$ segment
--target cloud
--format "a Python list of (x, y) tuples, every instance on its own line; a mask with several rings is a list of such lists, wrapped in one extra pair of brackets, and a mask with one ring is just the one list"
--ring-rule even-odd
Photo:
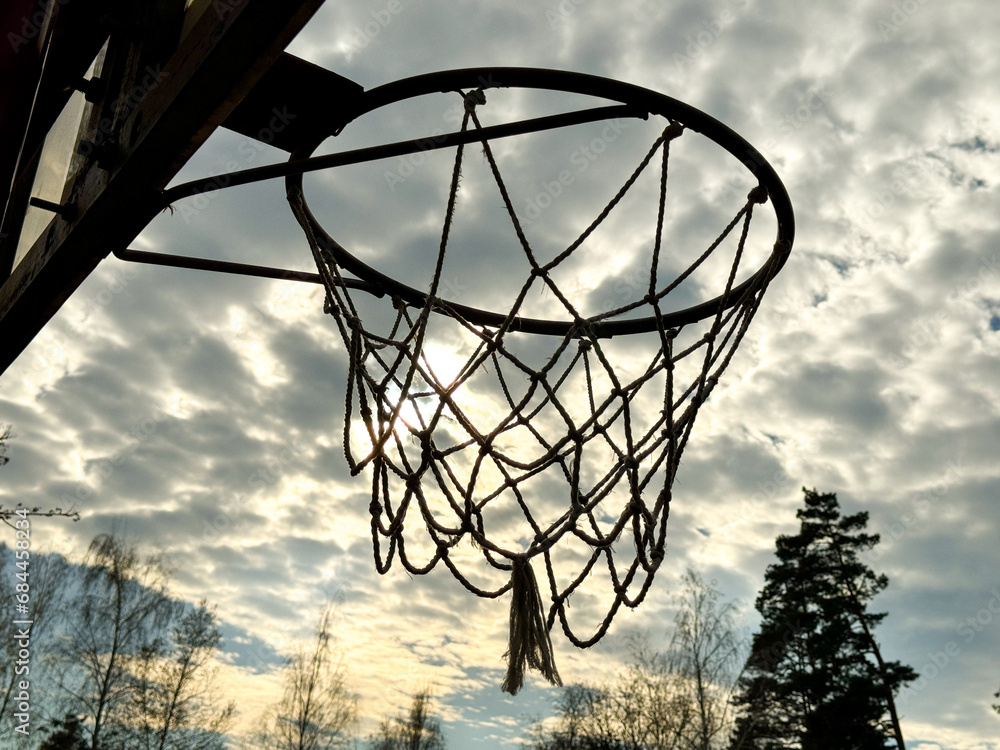
[[(626, 635), (671, 621), (673, 581), (689, 562), (710, 573), (749, 605), (770, 561), (776, 534), (794, 532), (801, 485), (839, 493), (845, 512), (868, 511), (884, 543), (872, 562), (893, 581), (876, 604), (890, 614), (878, 631), (887, 653), (923, 671), (954, 640), (961, 652), (910, 698), (903, 727), (915, 746), (970, 750), (990, 731), (995, 619), (967, 642), (957, 628), (991, 603), (998, 480), (994, 448), (1000, 437), (995, 361), (1000, 351), (997, 198), (1000, 176), (999, 54), (985, 30), (996, 26), (997, 8), (846, 0), (822, 5), (733, 1), (614, 5), (580, 0), (534, 4), (400, 2), (326, 3), (290, 49), (369, 87), (425, 71), (486, 64), (552, 67), (608, 76), (650, 87), (700, 107), (744, 136), (772, 162), (788, 188), (798, 219), (797, 245), (721, 384), (700, 414), (675, 484), (666, 563), (644, 606), (619, 618), (606, 641), (580, 654), (556, 638), (563, 676), (609, 675), (624, 656)], [(88, 279), (0, 381), (0, 421), (15, 425), (0, 503), (77, 506), (85, 520), (70, 526), (39, 519), (39, 539), (79, 556), (92, 536), (117, 521), (175, 560), (178, 595), (218, 600), (232, 668), (274, 691), (268, 676), (328, 595), (340, 597), (338, 641), (368, 719), (402, 709), (421, 681), (435, 682), (449, 731), (490, 747), (514, 741), (533, 706), (545, 706), (552, 692), (532, 685), (515, 701), (498, 694), (509, 602), (474, 599), (444, 569), (412, 579), (395, 567), (385, 577), (375, 574), (371, 547), (369, 474), (351, 478), (341, 444), (347, 354), (317, 287), (107, 261)], [(365, 260), (415, 286), (425, 285), (440, 239), (453, 150), (314, 175), (304, 181), (311, 202), (329, 232)], [(512, 201), (539, 256), (554, 257), (600, 212), (659, 132), (650, 122), (632, 121), (615, 140), (593, 147), (605, 123), (525, 138), (495, 144)], [(276, 183), (223, 192), (158, 217), (132, 246), (307, 270), (313, 261)], [(471, 147), (445, 277), (448, 296), (502, 311), (530, 272), (486, 163)], [(665, 268), (681, 268), (716, 235), (754, 183), (744, 168), (688, 131), (677, 141), (670, 177)], [(640, 296), (655, 224), (657, 181), (652, 171), (566, 270), (565, 289), (594, 309)], [(353, 123), (326, 150), (454, 130), (458, 94), (444, 93)], [(194, 157), (178, 180), (281, 160), (283, 154), (220, 131)], [(550, 112), (579, 99), (489, 91), (483, 118)], [(710, 293), (721, 274), (714, 267), (685, 287), (678, 308)], [(579, 596), (573, 620), (593, 624), (601, 614), (596, 602)], [(462, 348), (444, 325), (436, 354), (444, 365)], [(764, 206), (757, 252), (766, 254), (774, 232)], [(534, 311), (563, 315), (551, 294), (531, 297)], [(540, 362), (550, 342), (532, 342), (523, 356)], [(609, 343), (624, 363), (638, 340)], [(363, 299), (364, 313), (377, 322), (381, 302)], [(564, 555), (560, 575), (580, 564), (576, 551)], [(553, 482), (542, 493), (558, 505)]]

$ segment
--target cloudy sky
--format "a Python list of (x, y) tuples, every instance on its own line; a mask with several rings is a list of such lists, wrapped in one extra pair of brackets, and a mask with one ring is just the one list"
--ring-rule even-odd
[[(663, 643), (679, 575), (691, 565), (743, 605), (746, 627), (778, 534), (794, 532), (802, 485), (838, 493), (845, 512), (867, 511), (884, 541), (869, 562), (892, 581), (874, 607), (890, 613), (878, 632), (886, 657), (908, 663), (924, 676), (901, 694), (904, 733), (912, 748), (950, 750), (997, 748), (1000, 719), (988, 706), (1000, 682), (1000, 576), (997, 572), (1000, 420), (1000, 104), (999, 4), (985, 2), (732, 0), (614, 3), (589, 0), (501, 2), (328, 2), (289, 49), (369, 88), (417, 73), (480, 65), (558, 68), (611, 77), (666, 93), (712, 114), (755, 144), (780, 173), (795, 207), (798, 231), (793, 255), (764, 300), (752, 332), (696, 424), (675, 488), (667, 559), (643, 608), (619, 618), (605, 641), (584, 652), (556, 638), (558, 664), (566, 681), (607, 678), (625, 656), (627, 635), (644, 630)], [(146, 548), (166, 550), (176, 567), (175, 595), (217, 602), (226, 634), (226, 673), (247, 717), (275, 694), (280, 653), (305, 636), (324, 599), (334, 597), (346, 667), (367, 717), (400, 707), (423, 685), (435, 686), (451, 746), (510, 747), (555, 693), (534, 681), (515, 699), (501, 694), (507, 603), (473, 599), (445, 573), (413, 579), (397, 569), (382, 578), (374, 572), (367, 521), (369, 480), (349, 477), (340, 441), (346, 359), (317, 287), (126, 264), (110, 259), (87, 281), (0, 380), (0, 421), (15, 426), (0, 501), (49, 507), (76, 497), (82, 521), (36, 520), (33, 544), (80, 559), (91, 537), (119, 523)], [(417, 283), (426, 272), (443, 214), (450, 155), (416, 164), (400, 158), (305, 180), (330, 230), (379, 267)], [(504, 146), (516, 208), (547, 203), (528, 226), (543, 247), (571, 240), (591, 220), (656, 135), (640, 123), (590, 159), (599, 124), (547, 137)], [(277, 182), (221, 193), (157, 218), (132, 246), (136, 248), (310, 269), (310, 254)], [(515, 244), (477, 158), (470, 161), (468, 204), (481, 212), (461, 227), (448, 277), (457, 296), (501, 305), (518, 281)], [(691, 140), (674, 185), (680, 206), (706, 223), (674, 219), (682, 239), (713, 236), (746, 180), (740, 164)], [(649, 243), (655, 218), (636, 203), (613, 228), (622, 255), (610, 256), (600, 237), (567, 282), (579, 295), (629, 279), (630, 263)], [(368, 144), (419, 128), (451, 130), (454, 100), (435, 98), (346, 131), (327, 151)], [(194, 156), (178, 180), (283, 160), (282, 153), (220, 131)], [(544, 114), (566, 104), (560, 97), (498, 97), (483, 108), (483, 116)], [(574, 179), (558, 196), (550, 186), (565, 171)], [(448, 340), (439, 342), (441, 367), (448, 366)], [(764, 209), (762, 237), (774, 236)]]

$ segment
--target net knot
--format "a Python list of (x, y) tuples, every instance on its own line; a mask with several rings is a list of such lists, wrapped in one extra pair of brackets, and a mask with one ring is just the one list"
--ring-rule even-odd
[(484, 92), (480, 89), (471, 91), (463, 97), (465, 110), (468, 114), (473, 112), (476, 106), (481, 105), (486, 103), (486, 98)]
[(373, 498), (369, 506), (369, 512), (373, 517), (377, 517), (381, 515), (382, 506), (378, 500)]
[(425, 463), (430, 464), (437, 458), (435, 455), (436, 451), (429, 435), (425, 432), (421, 432), (419, 435), (421, 443), (421, 448), (422, 458)]
[(747, 194), (748, 201), (759, 204), (764, 204), (768, 198), (767, 188), (763, 185), (758, 185)]
[(680, 123), (672, 121), (668, 127), (664, 131), (664, 137), (668, 139), (673, 139), (681, 135), (684, 128)]

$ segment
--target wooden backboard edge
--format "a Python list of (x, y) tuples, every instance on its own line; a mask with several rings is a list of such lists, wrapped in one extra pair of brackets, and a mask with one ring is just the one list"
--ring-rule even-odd
[(162, 70), (148, 72), (150, 88), (123, 122), (110, 170), (95, 157), (79, 177), (72, 193), (76, 216), (55, 218), (0, 289), (0, 373), (6, 369), (78, 286), (115, 247), (126, 247), (158, 211), (156, 194), (248, 92), (320, 6), (323, 0), (283, 0), (279, 2), (249, 2), (245, 0), (218, 0), (203, 15)]

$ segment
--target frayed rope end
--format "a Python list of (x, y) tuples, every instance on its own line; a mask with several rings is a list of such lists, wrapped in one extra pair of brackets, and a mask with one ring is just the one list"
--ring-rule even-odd
[(501, 688), (510, 695), (516, 695), (522, 687), (526, 666), (540, 672), (551, 684), (561, 686), (562, 682), (555, 665), (551, 642), (545, 621), (542, 602), (536, 578), (528, 560), (523, 558), (514, 558), (512, 573), (512, 594), (509, 631), (509, 647), (505, 656), (508, 661), (508, 670)]

